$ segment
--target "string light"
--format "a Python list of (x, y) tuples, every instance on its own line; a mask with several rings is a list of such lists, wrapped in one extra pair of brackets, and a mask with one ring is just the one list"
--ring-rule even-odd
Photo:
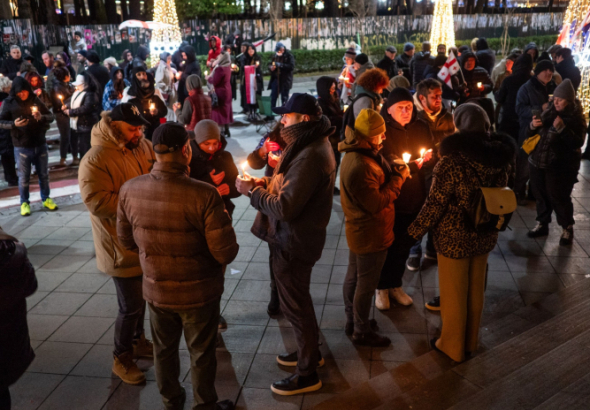
[(441, 44), (446, 44), (447, 50), (451, 47), (455, 46), (455, 37), (453, 16), (452, 7), (452, 0), (440, 0), (436, 1), (432, 19), (430, 42), (434, 48)]
[(161, 28), (152, 30), (152, 35), (150, 43), (151, 55), (151, 63), (152, 67), (156, 66), (160, 60), (159, 55), (163, 52), (167, 52), (172, 53), (178, 49), (182, 41), (176, 9), (175, 0), (159, 0), (154, 3), (154, 10), (153, 21), (171, 25), (171, 27)]

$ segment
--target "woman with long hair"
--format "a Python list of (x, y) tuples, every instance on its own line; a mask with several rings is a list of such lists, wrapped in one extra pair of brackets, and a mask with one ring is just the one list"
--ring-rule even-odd
[(125, 88), (130, 86), (130, 83), (124, 77), (124, 72), (122, 68), (116, 66), (112, 68), (110, 73), (111, 79), (106, 85), (102, 98), (102, 108), (106, 111), (110, 111), (120, 104), (122, 99)]

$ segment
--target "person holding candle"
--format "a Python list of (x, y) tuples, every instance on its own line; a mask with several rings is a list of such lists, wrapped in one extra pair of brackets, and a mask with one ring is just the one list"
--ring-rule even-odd
[(50, 197), (49, 175), (48, 168), (48, 150), (46, 142), (46, 133), (49, 128), (49, 124), (54, 120), (54, 116), (33, 92), (29, 83), (23, 77), (15, 77), (9, 95), (2, 104), (0, 115), (0, 128), (10, 129), (14, 151), (14, 155), (17, 160), (18, 178), (21, 207), (21, 216), (30, 216), (29, 193), (29, 184), (32, 164), (35, 166), (39, 182), (41, 197), (44, 208), (52, 211), (57, 209), (57, 205)]
[(339, 82), (338, 87), (341, 90), (340, 95), (341, 102), (345, 105), (349, 105), (351, 100), (350, 96), (352, 92), (352, 86), (355, 80), (356, 74), (354, 67), (354, 61), (357, 54), (355, 48), (351, 47), (347, 49), (343, 58), (345, 64), (340, 75), (338, 79)]
[(263, 136), (256, 147), (253, 152), (249, 154), (247, 159), (249, 166), (253, 169), (260, 169), (265, 168), (265, 176), (270, 177), (272, 176), (284, 149), (286, 144), (285, 143), (281, 136), (281, 130), (285, 127), (281, 122), (277, 122), (271, 131)]
[(400, 193), (403, 184), (410, 173), (408, 166), (402, 163), (392, 167), (379, 152), (383, 146), (386, 128), (385, 122), (376, 110), (363, 109), (356, 120), (354, 130), (347, 126), (345, 140), (339, 144), (338, 149), (345, 154), (342, 164), (340, 179), (342, 208), (345, 216), (346, 239), (349, 249), (349, 264), (343, 288), (346, 318), (346, 334), (352, 337), (353, 344), (376, 347), (385, 347), (392, 343), (390, 339), (376, 333), (377, 322), (370, 320), (372, 298), (390, 247), (394, 240), (395, 201)]
[(277, 107), (277, 101), (280, 94), (282, 106), (286, 103), (289, 98), (289, 92), (293, 85), (293, 73), (295, 66), (295, 58), (286, 48), (282, 42), (277, 42), (275, 48), (275, 52), (268, 67), (270, 72), (271, 78), (268, 87), (271, 91), (271, 108)]
[[(426, 183), (431, 174), (436, 161), (433, 157), (434, 141), (428, 124), (417, 118), (413, 97), (409, 90), (402, 88), (396, 88), (390, 94), (381, 111), (386, 123), (386, 138), (383, 143), (382, 154), (389, 164), (394, 164), (396, 160), (403, 159), (403, 153), (407, 154), (409, 158), (403, 160), (408, 164), (412, 177), (405, 180), (394, 206), (396, 214), (393, 234), (396, 239), (388, 249), (387, 256), (376, 292), (375, 306), (380, 310), (386, 310), (390, 308), (390, 298), (394, 299), (399, 305), (408, 306), (412, 304), (414, 300), (402, 289), (402, 280), (406, 267), (406, 262), (416, 241), (406, 234), (407, 228), (415, 219), (424, 203), (427, 194)], [(426, 150), (422, 158), (421, 154), (422, 148)]]
[(71, 84), (77, 88), (69, 100), (65, 102), (61, 112), (70, 118), (71, 140), (71, 144), (73, 160), (71, 164), (73, 167), (79, 165), (81, 160), (90, 148), (91, 132), (94, 125), (99, 122), (100, 118), (101, 104), (98, 90), (100, 86), (88, 72), (77, 76), (76, 81)]
[(296, 366), (295, 374), (272, 384), (270, 389), (278, 395), (292, 395), (315, 391), (323, 387), (316, 368), (324, 362), (319, 351), (319, 329), (310, 292), (311, 273), (314, 265), (320, 259), (326, 238), (326, 229), (331, 216), (335, 177), (335, 161), (328, 137), (335, 131), (327, 117), (323, 115), (316, 99), (308, 94), (295, 93), (284, 107), (276, 107), (272, 110), (283, 117), (281, 121), (284, 125), (281, 135), (287, 144), (279, 164), (272, 177), (258, 178), (249, 177), (236, 179), (236, 185), (239, 192), (250, 197), (250, 204), (259, 211), (252, 227), (252, 234), (269, 243), (271, 268), (277, 287), (281, 311), (292, 326), (297, 342), (297, 351), (278, 355), (277, 363), (287, 366)]
[(113, 67), (110, 73), (111, 79), (106, 85), (104, 91), (102, 98), (102, 108), (106, 111), (110, 111), (122, 102), (124, 90), (131, 85), (124, 77), (124, 70), (120, 67)]
[(71, 131), (70, 126), (70, 118), (61, 111), (65, 101), (69, 100), (75, 89), (70, 82), (70, 71), (65, 67), (56, 67), (53, 71), (54, 80), (50, 95), (52, 103), (52, 108), (56, 121), (60, 136), (60, 167), (65, 167), (68, 152), (70, 149)]
[(459, 100), (459, 105), (467, 101), (485, 96), (492, 91), (493, 85), (488, 71), (478, 65), (478, 60), (476, 56), (473, 52), (466, 52), (461, 55), (462, 74), (465, 82), (461, 90), (461, 96)]
[(179, 123), (184, 125), (187, 131), (193, 131), (196, 125), (203, 119), (211, 119), (211, 100), (209, 96), (204, 94), (201, 79), (198, 75), (193, 74), (188, 77), (186, 81), (186, 86), (190, 96), (185, 100), (183, 105), (179, 101), (173, 105)]
[(213, 69), (210, 75), (206, 77), (209, 85), (217, 96), (218, 102), (217, 106), (212, 107), (211, 117), (218, 125), (224, 129), (224, 134), (225, 138), (230, 138), (229, 124), (233, 123), (232, 93), (231, 90), (231, 62), (230, 55), (223, 51), (218, 57), (213, 64)]

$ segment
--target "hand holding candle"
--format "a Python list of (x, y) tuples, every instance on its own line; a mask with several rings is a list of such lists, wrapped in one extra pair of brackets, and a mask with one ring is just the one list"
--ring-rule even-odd
[(423, 148), (420, 150), (420, 157), (424, 158), (422, 157), (424, 157), (424, 152), (425, 154), (426, 150), (427, 149)]
[(411, 158), (411, 154), (409, 153), (403, 153), (402, 156), (402, 158), (405, 163), (409, 163)]
[(155, 104), (150, 99), (149, 112), (150, 110), (150, 115), (153, 115), (157, 114), (157, 110)]
[(246, 168), (249, 164), (248, 165), (248, 161), (246, 161), (241, 164), (242, 172), (242, 179), (247, 180), (251, 179), (250, 178), (250, 174), (249, 176), (246, 172)]
[(477, 88), (480, 90), (484, 89), (483, 88), (483, 86), (482, 82), (478, 82), (477, 84)]

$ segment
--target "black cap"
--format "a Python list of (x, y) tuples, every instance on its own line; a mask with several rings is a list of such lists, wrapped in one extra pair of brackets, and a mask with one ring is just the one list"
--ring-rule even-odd
[(368, 56), (366, 54), (362, 53), (360, 54), (358, 54), (355, 58), (355, 62), (356, 62), (362, 65), (366, 64), (369, 60)]
[(184, 126), (174, 122), (166, 122), (155, 129), (152, 138), (152, 142), (154, 151), (159, 154), (165, 154), (175, 152), (183, 147), (189, 139), (189, 135)]
[(142, 125), (149, 126), (150, 124), (141, 114), (139, 109), (133, 104), (129, 103), (122, 103), (115, 107), (111, 112), (111, 121), (122, 121), (127, 123), (133, 126), (138, 126)]
[(391, 53), (397, 53), (397, 50), (395, 46), (389, 46), (386, 48), (386, 52), (387, 51)]
[(87, 50), (81, 49), (82, 50), (77, 50), (76, 53), (81, 55), (85, 58), (86, 58), (88, 54)]
[(284, 106), (280, 107), (276, 107), (272, 109), (274, 113), (279, 114), (295, 113), (305, 115), (322, 115), (322, 110), (317, 101), (312, 95), (304, 93), (294, 93)]

